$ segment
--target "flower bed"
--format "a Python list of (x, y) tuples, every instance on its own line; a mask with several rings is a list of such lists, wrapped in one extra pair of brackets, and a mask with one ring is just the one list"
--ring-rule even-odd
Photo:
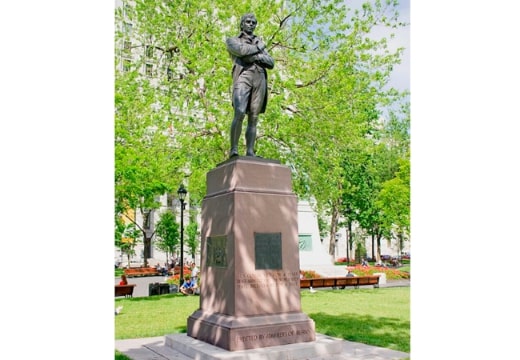
[(321, 278), (322, 276), (317, 273), (313, 270), (302, 270), (301, 269), (300, 274), (302, 274), (305, 279), (317, 278)]
[[(411, 273), (392, 268), (376, 266), (366, 266), (356, 265), (354, 266), (348, 266), (344, 268), (351, 270), (355, 275), (360, 276), (365, 276), (372, 275), (376, 273), (385, 273), (388, 280), (410, 279), (410, 274)], [(317, 273), (313, 270), (301, 270), (300, 272), (305, 279), (318, 278), (324, 277)]]
[(385, 273), (388, 280), (410, 279), (410, 274), (411, 273), (392, 268), (376, 266), (372, 266), (364, 267), (360, 265), (347, 267), (355, 274), (359, 276), (373, 275), (375, 273)]
[[(174, 275), (170, 276), (166, 279), (166, 282), (170, 284), (178, 284), (180, 279), (180, 266), (178, 270), (177, 267), (174, 272)], [(191, 269), (187, 267), (184, 267), (184, 269), (183, 273), (184, 279), (191, 278)]]

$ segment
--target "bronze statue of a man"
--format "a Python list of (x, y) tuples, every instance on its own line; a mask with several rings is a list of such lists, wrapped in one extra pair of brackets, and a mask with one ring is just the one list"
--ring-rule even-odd
[(254, 14), (249, 13), (242, 16), (240, 24), (241, 31), (239, 35), (226, 40), (227, 49), (231, 56), (233, 63), (232, 75), (233, 79), (233, 87), (232, 102), (234, 110), (234, 117), (231, 126), (230, 139), (231, 145), (229, 157), (238, 156), (238, 143), (242, 128), (242, 123), (246, 113), (248, 116), (248, 122), (245, 136), (246, 140), (246, 156), (255, 156), (254, 148), (256, 137), (256, 130), (259, 114), (265, 112), (267, 101), (267, 69), (274, 69), (274, 60), (266, 51), (266, 47), (262, 40), (253, 33), (257, 25), (257, 21)]

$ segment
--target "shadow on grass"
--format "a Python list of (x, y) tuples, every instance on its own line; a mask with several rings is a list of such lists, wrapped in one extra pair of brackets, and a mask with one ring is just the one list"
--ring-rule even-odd
[(409, 353), (410, 351), (410, 322), (397, 319), (366, 316), (354, 316), (350, 314), (334, 315), (329, 315), (321, 312), (317, 313), (307, 314), (316, 322), (316, 332), (330, 336), (352, 341)]

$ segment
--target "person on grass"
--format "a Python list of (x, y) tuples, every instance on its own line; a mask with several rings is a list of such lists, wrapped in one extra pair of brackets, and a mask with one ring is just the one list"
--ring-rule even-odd
[(190, 277), (186, 277), (185, 281), (184, 282), (180, 288), (181, 293), (182, 293), (185, 295), (193, 295), (197, 286), (196, 283), (193, 282)]

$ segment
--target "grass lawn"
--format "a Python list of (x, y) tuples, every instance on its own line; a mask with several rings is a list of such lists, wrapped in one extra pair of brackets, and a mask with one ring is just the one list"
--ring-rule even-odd
[[(410, 353), (410, 287), (397, 287), (390, 288), (331, 290), (320, 290), (312, 294), (307, 290), (302, 290), (301, 295), (302, 311), (314, 320), (316, 325), (316, 332), (327, 335), (348, 340)], [(186, 332), (187, 319), (199, 306), (199, 296), (185, 296), (177, 294), (164, 295), (126, 299), (115, 299), (115, 307), (123, 306), (121, 313), (115, 317), (115, 339), (123, 339), (162, 336), (166, 334)], [(118, 355), (116, 351), (116, 360)]]
[(351, 341), (358, 342), (405, 352), (410, 352), (410, 287), (397, 287), (394, 288), (335, 290), (321, 290), (314, 293), (302, 290), (302, 311), (314, 320), (316, 325), (316, 332)]

